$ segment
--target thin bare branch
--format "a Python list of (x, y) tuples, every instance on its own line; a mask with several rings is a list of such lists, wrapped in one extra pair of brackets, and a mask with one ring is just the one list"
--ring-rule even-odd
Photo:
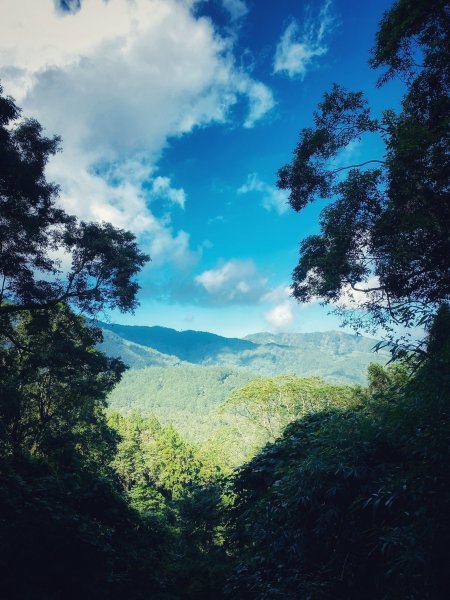
[(384, 165), (386, 161), (384, 161), (373, 159), (374, 160), (369, 160), (358, 164), (348, 165), (350, 166), (341, 167), (332, 171), (333, 174), (335, 174), (342, 171), (367, 165), (368, 164), (375, 163)]

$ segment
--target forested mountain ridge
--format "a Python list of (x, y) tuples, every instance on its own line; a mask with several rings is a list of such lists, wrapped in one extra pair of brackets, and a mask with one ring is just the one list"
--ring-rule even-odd
[(187, 364), (176, 356), (161, 353), (154, 349), (128, 340), (107, 329), (103, 329), (103, 340), (97, 347), (108, 356), (120, 357), (126, 365), (133, 369), (141, 369), (149, 366), (162, 367), (171, 367), (176, 365)]
[(230, 351), (235, 352), (254, 349), (255, 343), (237, 338), (226, 338), (212, 333), (192, 330), (180, 331), (169, 328), (157, 326), (131, 326), (97, 322), (102, 329), (111, 331), (126, 340), (154, 349), (161, 353), (177, 356), (179, 359), (193, 363), (198, 364), (208, 360), (212, 360), (221, 353)]
[(333, 354), (340, 355), (349, 354), (356, 351), (365, 352), (371, 352), (379, 340), (359, 335), (354, 335), (339, 331), (328, 331), (324, 332), (290, 333), (285, 332), (281, 333), (262, 332), (248, 335), (244, 338), (256, 344), (272, 344), (280, 346), (291, 346), (305, 349), (312, 348)]
[(99, 323), (104, 333), (104, 342), (99, 347), (111, 356), (119, 357), (132, 369), (156, 366), (172, 366), (189, 363), (206, 366), (219, 366), (237, 369), (243, 368), (257, 375), (273, 376), (289, 372), (299, 376), (313, 375), (322, 377), (326, 380), (350, 383), (364, 383), (366, 370), (370, 362), (386, 363), (389, 359), (388, 351), (372, 352), (377, 340), (335, 331), (325, 332), (285, 334), (258, 333), (248, 336), (244, 339), (223, 337), (206, 332), (194, 331), (181, 331), (160, 327), (130, 326)]

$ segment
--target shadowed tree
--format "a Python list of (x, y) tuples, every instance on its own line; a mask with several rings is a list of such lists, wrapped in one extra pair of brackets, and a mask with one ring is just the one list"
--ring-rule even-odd
[[(138, 516), (121, 492), (111, 466), (117, 442), (116, 433), (107, 426), (104, 410), (107, 396), (126, 368), (120, 360), (110, 359), (95, 348), (102, 338), (100, 330), (87, 324), (84, 318), (108, 307), (126, 311), (135, 309), (138, 286), (134, 277), (148, 259), (138, 248), (133, 235), (106, 223), (83, 223), (57, 206), (59, 188), (45, 179), (45, 167), (50, 157), (59, 149), (59, 138), (46, 138), (37, 120), (20, 120), (20, 112), (12, 99), (0, 95), (0, 501), (0, 571), (4, 596), (13, 599), (34, 597), (38, 600), (90, 597), (109, 599), (151, 597), (159, 589), (168, 531), (156, 518)], [(71, 265), (64, 268), (62, 258)]]
[[(85, 313), (94, 314), (105, 307), (116, 307), (123, 311), (133, 310), (136, 305), (137, 283), (132, 279), (149, 258), (138, 249), (132, 233), (114, 227), (107, 223), (86, 223), (66, 214), (57, 204), (59, 187), (45, 179), (45, 168), (49, 158), (59, 150), (59, 137), (48, 138), (43, 135), (41, 125), (34, 119), (20, 120), (20, 111), (11, 98), (2, 96), (0, 87), (0, 318), (27, 310), (46, 309), (64, 301)], [(71, 267), (66, 273), (57, 254), (71, 261)]]

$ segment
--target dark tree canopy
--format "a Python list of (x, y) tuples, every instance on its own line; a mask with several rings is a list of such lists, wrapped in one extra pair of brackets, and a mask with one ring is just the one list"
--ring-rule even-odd
[[(450, 207), (448, 175), (450, 171), (448, 150), (450, 102), (449, 95), (449, 35), (450, 16), (448, 4), (442, 0), (424, 1), (398, 0), (382, 19), (371, 61), (372, 67), (387, 67), (387, 71), (379, 80), (380, 85), (394, 76), (400, 76), (407, 84), (400, 111), (386, 110), (379, 116), (374, 116), (361, 92), (350, 92), (337, 85), (325, 96), (314, 116), (314, 127), (302, 130), (292, 163), (280, 169), (278, 187), (290, 191), (290, 204), (297, 212), (318, 198), (333, 200), (321, 213), (321, 234), (308, 237), (301, 243), (299, 263), (293, 274), (293, 295), (302, 302), (316, 298), (334, 304), (344, 317), (349, 304), (355, 309), (350, 320), (357, 329), (384, 326), (391, 338), (395, 338), (394, 329), (399, 325), (409, 327), (419, 324), (429, 324), (439, 305), (450, 300)], [(373, 134), (380, 136), (385, 148), (385, 154), (352, 166), (337, 167), (336, 156), (351, 143)]]
[[(105, 307), (116, 307), (123, 311), (132, 310), (136, 305), (137, 283), (132, 279), (149, 258), (138, 249), (133, 234), (106, 224), (78, 222), (75, 217), (67, 215), (57, 204), (59, 189), (55, 184), (46, 181), (45, 168), (49, 158), (59, 150), (59, 137), (48, 138), (43, 135), (41, 124), (32, 119), (20, 120), (20, 111), (11, 98), (2, 96), (0, 87), (0, 316), (55, 306), (60, 302), (66, 302), (89, 314), (94, 314)], [(65, 274), (59, 260), (55, 258), (58, 252), (71, 256), (71, 270)]]
[[(130, 506), (117, 481), (111, 464), (118, 440), (117, 434), (108, 426), (105, 413), (106, 397), (119, 380), (126, 366), (120, 360), (108, 358), (95, 347), (102, 339), (101, 330), (89, 325), (84, 318), (110, 306), (132, 311), (136, 304), (137, 285), (133, 278), (148, 258), (138, 250), (133, 234), (105, 224), (79, 222), (57, 206), (59, 188), (45, 179), (45, 167), (50, 157), (59, 149), (59, 138), (46, 138), (37, 120), (20, 120), (20, 112), (12, 99), (2, 96), (0, 88), (0, 538), (0, 570), (3, 595), (11, 599), (34, 598), (38, 600), (89, 598), (107, 599), (152, 597), (159, 584), (160, 563), (168, 530), (154, 519), (141, 518)], [(71, 267), (67, 272), (56, 256), (70, 255)]]
[(449, 409), (449, 346), (450, 311), (441, 307), (429, 334), (430, 357), (412, 374), (408, 365), (398, 363), (385, 368), (375, 364), (369, 371), (369, 388), (357, 390), (348, 406), (330, 405), (328, 409), (309, 414), (290, 424), (276, 442), (268, 445), (238, 471), (233, 482), (235, 495), (230, 522), (229, 540), (236, 562), (229, 584), (229, 597), (235, 600), (382, 600), (440, 600), (448, 596), (450, 567), (447, 549), (450, 537), (449, 504), (450, 500), (449, 453), (450, 414)]
[(84, 318), (74, 315), (66, 305), (60, 304), (45, 311), (22, 312), (15, 320), (15, 328), (9, 332), (13, 344), (0, 344), (0, 368), (2, 375), (0, 386), (0, 457), (20, 455), (45, 457), (47, 461), (63, 463), (67, 469), (70, 462), (81, 454), (103, 464), (102, 453), (111, 454), (103, 409), (106, 401), (106, 396), (120, 379), (126, 366), (119, 360), (107, 358), (104, 354), (95, 349), (95, 345), (101, 338), (101, 330), (86, 326)]

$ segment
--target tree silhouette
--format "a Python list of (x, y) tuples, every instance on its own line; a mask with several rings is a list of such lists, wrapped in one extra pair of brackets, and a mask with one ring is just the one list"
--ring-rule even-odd
[[(400, 326), (429, 325), (440, 304), (448, 302), (450, 289), (450, 220), (448, 147), (450, 102), (448, 91), (450, 82), (448, 59), (448, 3), (442, 0), (431, 2), (398, 0), (381, 22), (371, 60), (372, 67), (387, 66), (387, 72), (379, 78), (379, 86), (396, 75), (406, 82), (406, 90), (399, 113), (386, 109), (380, 117), (374, 117), (362, 93), (349, 92), (336, 84), (324, 98), (314, 116), (314, 127), (302, 130), (292, 163), (280, 169), (278, 187), (290, 190), (290, 203), (297, 212), (318, 198), (333, 200), (321, 213), (321, 234), (308, 237), (301, 243), (300, 260), (293, 274), (293, 295), (302, 302), (316, 298), (338, 306), (338, 312), (358, 329), (384, 327), (388, 338), (402, 341), (396, 330)], [(384, 144), (384, 155), (356, 164), (341, 166), (342, 149), (370, 134), (377, 134)], [(346, 311), (350, 303), (354, 313)]]
[[(106, 307), (116, 307), (123, 311), (133, 310), (136, 305), (137, 284), (133, 278), (149, 258), (138, 249), (133, 234), (106, 223), (82, 223), (57, 206), (59, 187), (46, 181), (45, 168), (49, 158), (59, 150), (59, 137), (47, 138), (43, 134), (41, 125), (34, 119), (20, 120), (20, 110), (11, 98), (2, 96), (0, 87), (0, 318), (27, 310), (48, 309), (61, 302), (66, 302), (87, 314), (93, 314)], [(57, 257), (58, 252), (68, 255), (71, 260), (71, 269), (65, 273)]]

